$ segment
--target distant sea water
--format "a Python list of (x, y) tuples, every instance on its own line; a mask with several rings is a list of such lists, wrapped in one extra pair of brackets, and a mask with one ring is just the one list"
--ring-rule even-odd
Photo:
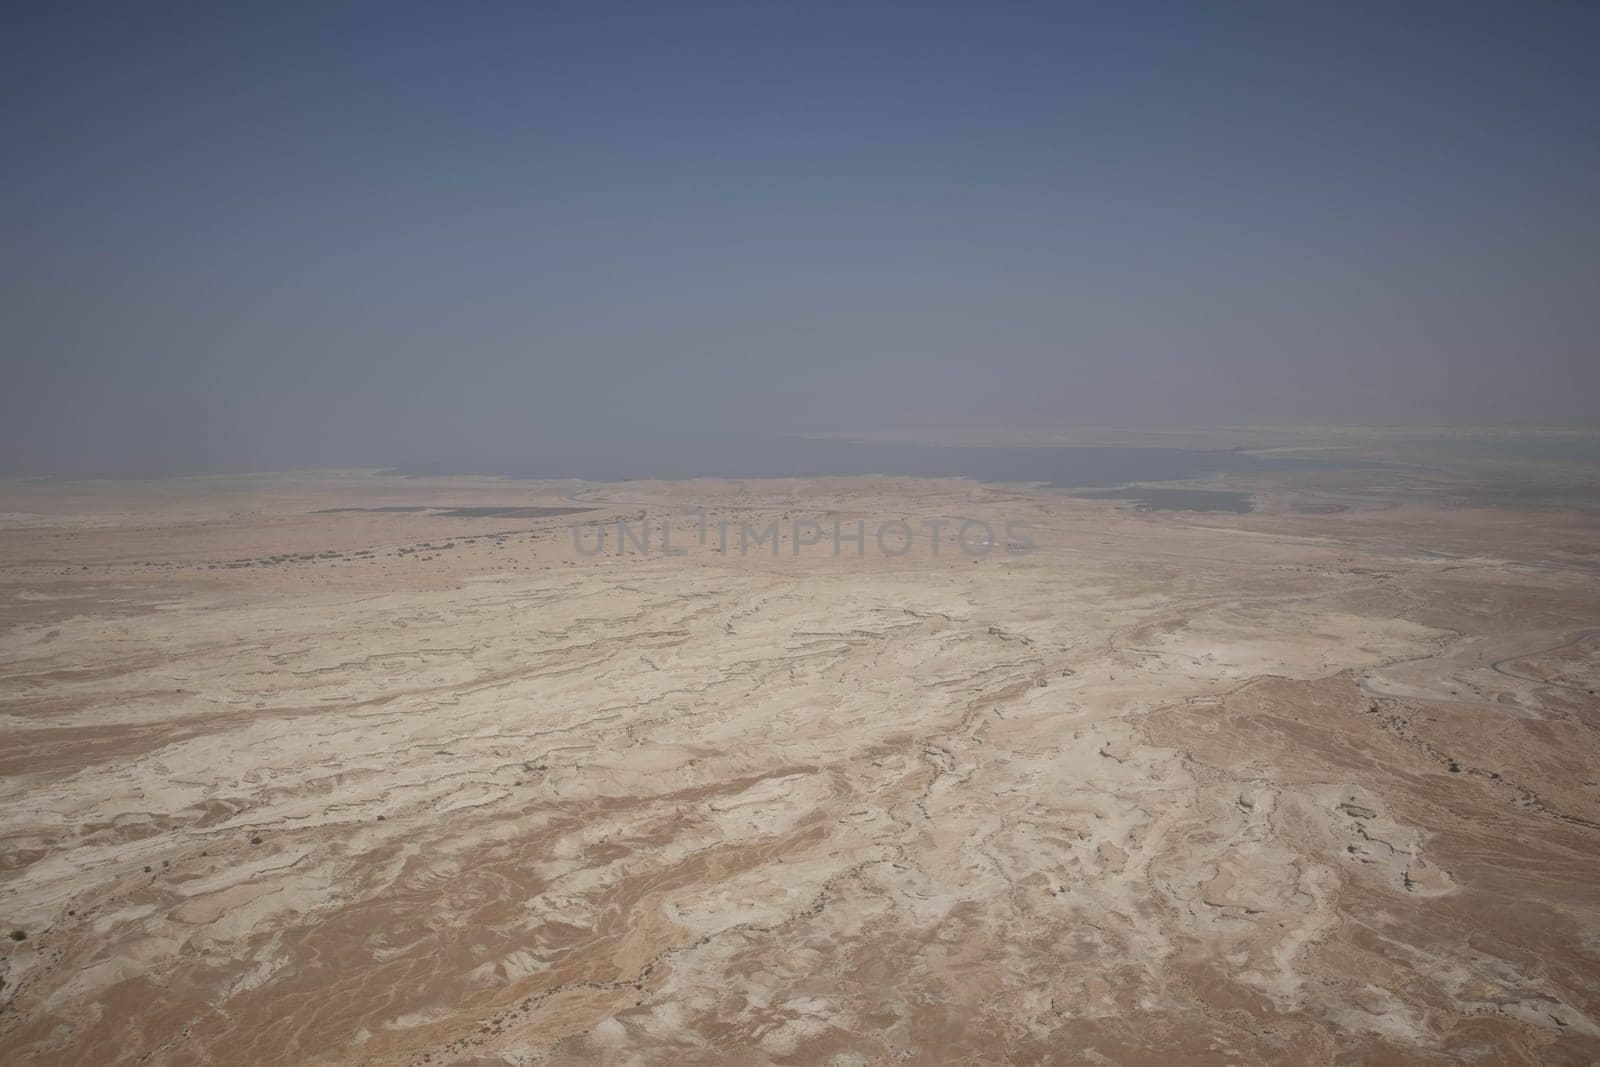
[[(1259, 456), (1237, 451), (1209, 451), (1154, 447), (1090, 446), (951, 446), (847, 441), (800, 437), (777, 437), (657, 442), (638, 446), (562, 445), (512, 460), (493, 463), (459, 461), (412, 464), (389, 473), (417, 476), (460, 474), (497, 475), (530, 479), (574, 479), (597, 482), (710, 478), (748, 479), (862, 476), (961, 477), (989, 483), (1034, 483), (1065, 489), (1109, 488), (1133, 483), (1190, 479), (1224, 473), (1341, 468), (1352, 464), (1277, 456)], [(1149, 501), (1151, 507), (1186, 501)], [(1236, 501), (1230, 501), (1226, 510), (1240, 510)]]
[(1600, 464), (1600, 433), (1572, 433), (1463, 435), (1453, 440), (1445, 438), (1445, 442), (1460, 449), (1507, 458), (1590, 464)]
[(1142, 510), (1160, 510), (1246, 513), (1253, 510), (1252, 496), (1244, 492), (1197, 489), (1140, 487), (1142, 488), (1082, 490), (1072, 495), (1087, 499), (1116, 500), (1131, 500)]

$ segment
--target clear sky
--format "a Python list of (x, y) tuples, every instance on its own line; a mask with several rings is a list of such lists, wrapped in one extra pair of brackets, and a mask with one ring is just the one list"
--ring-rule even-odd
[(0, 471), (17, 472), (406, 463), (443, 453), (504, 456), (571, 433), (644, 434), (662, 428), (799, 430), (1082, 421), (1117, 423), (1595, 424), (1600, 364), (1600, 4), (537, 4), (82, 4), (12, 7), (0, 38), (0, 321)]

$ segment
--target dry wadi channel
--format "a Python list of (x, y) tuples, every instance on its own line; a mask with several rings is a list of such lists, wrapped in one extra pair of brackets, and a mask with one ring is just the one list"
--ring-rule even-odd
[[(1510, 508), (1380, 471), (1260, 475), (1250, 513), (1160, 511), (1032, 487), (884, 477), (602, 486), (338, 472), (136, 483), (12, 482), (0, 487), (0, 1060), (15, 1064), (1034, 1063), (1590, 1063), (1600, 1057), (1600, 595), (1592, 508)], [(737, 522), (923, 521), (949, 515), (1029, 525), (1032, 551), (967, 555), (952, 528), (902, 554), (723, 550), (694, 536), (696, 509)], [(652, 515), (672, 524), (683, 555), (577, 551), (570, 527)]]

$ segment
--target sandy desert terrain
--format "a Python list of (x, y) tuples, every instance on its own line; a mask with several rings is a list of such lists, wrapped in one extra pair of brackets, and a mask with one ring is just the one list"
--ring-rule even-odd
[[(0, 487), (0, 927), (0, 1056), (15, 1064), (1032, 1063), (1592, 1063), (1600, 1056), (1600, 522), (1592, 483), (1412, 469), (1252, 475), (1250, 514), (1155, 511), (1038, 488), (892, 478), (589, 485), (342, 472), (121, 483), (16, 481)], [(1006, 540), (974, 559), (951, 526), (899, 556), (791, 542), (795, 519), (921, 523), (947, 516), (1027, 524), (1032, 552)], [(623, 546), (586, 556), (573, 541), (619, 517), (672, 529), (675, 556)], [(720, 549), (720, 520), (782, 528), (778, 551)]]

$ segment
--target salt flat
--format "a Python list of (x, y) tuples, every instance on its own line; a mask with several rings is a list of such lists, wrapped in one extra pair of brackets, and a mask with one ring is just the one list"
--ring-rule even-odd
[[(1481, 484), (1438, 473), (1369, 471), (1253, 474), (1250, 514), (1160, 512), (1043, 489), (904, 477), (601, 485), (338, 472), (136, 483), (29, 482), (0, 486), (0, 868), (0, 1042), (13, 1063), (1052, 1062), (1591, 1062), (1600, 1056), (1600, 568), (1600, 516), (1580, 493), (1508, 507)], [(905, 555), (793, 543), (794, 522), (907, 522), (919, 535)], [(1006, 539), (975, 560), (946, 526), (936, 554), (923, 522), (949, 516), (1026, 525), (1031, 552)], [(781, 529), (778, 546), (720, 549), (720, 521)], [(652, 533), (647, 553), (610, 534), (599, 555), (593, 535), (619, 517)], [(680, 556), (658, 551), (663, 521)]]

